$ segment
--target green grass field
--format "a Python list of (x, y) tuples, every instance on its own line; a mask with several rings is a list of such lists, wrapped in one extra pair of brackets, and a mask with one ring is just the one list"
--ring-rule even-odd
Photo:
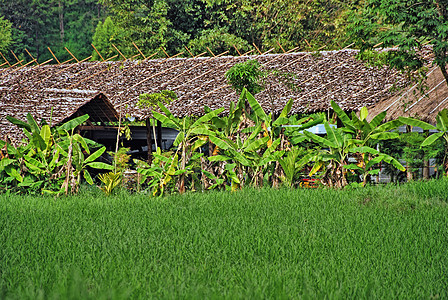
[(0, 299), (22, 299), (181, 298), (205, 299), (214, 298), (244, 299), (279, 298), (404, 298), (448, 298), (448, 180), (413, 183), (401, 186), (371, 187), (353, 190), (293, 190), (279, 189), (246, 190), (236, 193), (218, 192), (185, 194), (152, 200), (144, 195), (130, 195), (124, 192), (107, 198), (96, 190), (85, 190), (79, 196), (58, 198), (0, 195)]

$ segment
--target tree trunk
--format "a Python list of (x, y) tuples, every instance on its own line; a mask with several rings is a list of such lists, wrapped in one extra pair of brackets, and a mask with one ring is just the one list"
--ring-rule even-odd
[(425, 180), (429, 179), (429, 159), (425, 157), (423, 160), (423, 173), (422, 171), (423, 179)]
[(65, 34), (64, 29), (64, 13), (63, 15), (64, 8), (61, 0), (58, 1), (59, 11), (59, 21), (60, 33), (61, 45), (65, 44), (64, 43), (64, 38)]
[(408, 182), (413, 180), (413, 175), (412, 168), (409, 162), (407, 162), (406, 166), (406, 170), (407, 180)]
[(157, 121), (157, 142), (158, 146), (162, 149), (162, 125), (161, 121)]
[(152, 162), (152, 146), (153, 144), (151, 134), (151, 129), (150, 118), (147, 118), (146, 121), (146, 133), (148, 150), (147, 151), (147, 160), (150, 165)]
[[(183, 141), (182, 150), (181, 165), (181, 169), (184, 170), (185, 170), (186, 166), (186, 146)], [(185, 173), (183, 173), (182, 175), (181, 173), (179, 188), (179, 193), (181, 194), (185, 193)]]

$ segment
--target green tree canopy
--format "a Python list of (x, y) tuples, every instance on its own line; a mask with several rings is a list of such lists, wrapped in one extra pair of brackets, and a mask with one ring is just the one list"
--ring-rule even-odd
[(3, 50), (7, 49), (11, 42), (11, 36), (12, 34), (11, 27), (12, 23), (7, 20), (5, 20), (1, 15), (0, 18), (0, 51), (5, 51)]
[(443, 75), (448, 83), (448, 74), (446, 68), (448, 60), (448, 24), (447, 1), (443, 0), (367, 0), (364, 7), (361, 7), (353, 13), (349, 28), (349, 32), (363, 52), (370, 49), (379, 44), (383, 47), (393, 47), (398, 46), (396, 50), (376, 54), (376, 60), (402, 71), (416, 71), (421, 69), (428, 59), (421, 51), (426, 44), (430, 44), (435, 64), (440, 67)]

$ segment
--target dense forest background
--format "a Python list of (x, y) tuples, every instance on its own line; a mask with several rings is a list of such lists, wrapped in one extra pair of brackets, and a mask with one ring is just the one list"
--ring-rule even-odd
[(254, 49), (255, 44), (262, 52), (275, 47), (275, 52), (282, 52), (296, 47), (300, 50), (333, 49), (340, 49), (348, 44), (348, 39), (344, 32), (347, 25), (347, 14), (357, 8), (357, 1), (333, 0), (328, 1), (314, 0), (270, 0), (258, 1), (236, 0), (52, 0), (0, 0), (0, 50), (11, 62), (18, 62), (14, 55), (26, 61), (31, 59), (26, 50), (41, 63), (53, 57), (48, 48), (49, 46), (61, 62), (71, 58), (65, 47), (81, 60), (93, 54), (93, 59), (101, 59), (91, 46), (92, 42), (105, 59), (118, 53), (111, 44), (115, 44), (125, 56), (138, 54), (133, 42), (147, 55), (158, 51), (160, 56), (164, 55), (162, 47), (170, 56), (183, 51), (188, 55), (185, 46), (194, 54), (198, 54), (209, 49), (216, 54), (229, 50), (234, 55)]

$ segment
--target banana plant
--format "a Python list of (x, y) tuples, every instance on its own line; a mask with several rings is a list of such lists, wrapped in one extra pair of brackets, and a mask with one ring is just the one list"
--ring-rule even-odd
[(354, 145), (352, 137), (349, 133), (344, 132), (341, 128), (333, 128), (327, 121), (323, 121), (327, 133), (326, 137), (322, 137), (308, 131), (304, 131), (304, 135), (310, 140), (322, 147), (316, 151), (314, 157), (312, 158), (315, 162), (313, 167), (308, 176), (312, 176), (323, 167), (326, 168), (322, 180), (323, 183), (332, 187), (343, 187), (347, 185), (346, 172), (344, 166), (348, 164), (348, 157), (350, 150)]
[(361, 153), (363, 159), (357, 164), (348, 164), (343, 167), (350, 170), (357, 170), (361, 172), (363, 181), (362, 186), (366, 185), (369, 175), (378, 175), (380, 170), (379, 168), (374, 167), (383, 161), (391, 165), (397, 169), (401, 171), (406, 171), (405, 167), (396, 159), (373, 148), (366, 146), (360, 147), (354, 147), (349, 149), (349, 152), (354, 153)]
[[(8, 144), (7, 149), (10, 156), (10, 160), (2, 162), (3, 168), (10, 178), (14, 178), (18, 182), (17, 187), (31, 188), (44, 192), (60, 194), (62, 190), (68, 191), (69, 182), (72, 187), (72, 192), (76, 189), (80, 182), (81, 173), (89, 184), (93, 184), (93, 181), (87, 169), (89, 167), (103, 169), (111, 169), (109, 165), (94, 161), (103, 154), (105, 147), (101, 148), (91, 154), (88, 144), (92, 145), (94, 142), (86, 140), (78, 134), (73, 134), (74, 129), (88, 119), (88, 115), (78, 117), (56, 127), (52, 128), (45, 123), (40, 127), (31, 115), (27, 113), (27, 122), (22, 121), (9, 116), (6, 118), (11, 122), (24, 130), (24, 134), (28, 137), (28, 144), (25, 146), (20, 146), (16, 148)], [(86, 159), (85, 154), (89, 155)], [(12, 157), (15, 161), (11, 161)]]
[(386, 116), (386, 111), (377, 114), (369, 123), (367, 119), (368, 115), (368, 110), (365, 106), (360, 110), (360, 114), (359, 118), (353, 111), (351, 114), (351, 118), (342, 110), (338, 104), (331, 100), (331, 106), (344, 126), (342, 131), (349, 133), (354, 137), (356, 145), (360, 147), (365, 146), (374, 146), (379, 140), (387, 140), (399, 138), (398, 132), (390, 132), (403, 124), (400, 120), (394, 120), (383, 123)]
[(151, 190), (152, 196), (160, 196), (164, 195), (168, 188), (169, 191), (170, 186), (174, 186), (175, 179), (179, 176), (187, 172), (187, 169), (179, 169), (179, 157), (177, 152), (171, 157), (172, 153), (168, 153), (163, 156), (159, 147), (154, 154), (154, 158), (151, 165), (145, 162), (138, 160), (134, 160), (137, 165), (137, 170), (142, 176), (142, 182), (146, 182), (148, 179), (148, 185)]
[[(214, 131), (210, 130), (209, 122), (223, 112), (224, 108), (222, 108), (209, 112), (197, 119), (190, 117), (185, 117), (181, 119), (176, 117), (167, 109), (163, 103), (159, 102), (158, 105), (160, 109), (164, 114), (154, 111), (153, 110), (153, 115), (157, 120), (161, 121), (163, 125), (177, 130), (178, 132), (173, 145), (177, 148), (176, 154), (180, 153), (180, 170), (186, 170), (186, 167), (190, 159), (195, 151), (207, 143), (207, 136), (215, 135)], [(178, 187), (180, 193), (184, 193), (186, 189), (185, 188), (186, 175), (184, 172), (180, 177)]]
[[(352, 157), (356, 159), (358, 168), (353, 164), (350, 165), (352, 170), (360, 171), (363, 178), (363, 185), (365, 185), (369, 175), (378, 174), (380, 170), (375, 168), (375, 161), (379, 162), (384, 161), (390, 164), (402, 172), (404, 167), (394, 158), (385, 154), (380, 154), (374, 147), (379, 141), (397, 139), (399, 136), (398, 132), (392, 131), (403, 124), (400, 119), (384, 122), (387, 113), (384, 111), (373, 117), (370, 123), (367, 119), (369, 113), (366, 107), (360, 108), (359, 117), (352, 111), (351, 118), (341, 109), (337, 103), (331, 100), (331, 106), (344, 126), (342, 130), (354, 136), (352, 143), (356, 146), (352, 149), (357, 149), (358, 151), (351, 150)], [(364, 168), (368, 165), (368, 169)]]
[(446, 174), (448, 177), (448, 162), (447, 158), (448, 148), (448, 111), (445, 107), (445, 109), (441, 110), (436, 117), (436, 127), (430, 124), (420, 120), (412, 118), (399, 117), (399, 121), (404, 124), (409, 125), (415, 127), (419, 127), (425, 130), (436, 130), (438, 131), (428, 136), (422, 143), (420, 147), (423, 147), (431, 145), (435, 142), (439, 140), (444, 140), (446, 145), (445, 150), (444, 161), (443, 163)]
[[(278, 159), (281, 166), (285, 175), (281, 177), (283, 181), (286, 186), (292, 188), (294, 185), (294, 179), (297, 173), (304, 168), (306, 164), (308, 164), (313, 157), (314, 157), (313, 153), (308, 153), (302, 148), (297, 147), (293, 147), (290, 151), (288, 151), (284, 157)], [(302, 155), (301, 159), (298, 158)], [(304, 151), (306, 154), (303, 155)]]

